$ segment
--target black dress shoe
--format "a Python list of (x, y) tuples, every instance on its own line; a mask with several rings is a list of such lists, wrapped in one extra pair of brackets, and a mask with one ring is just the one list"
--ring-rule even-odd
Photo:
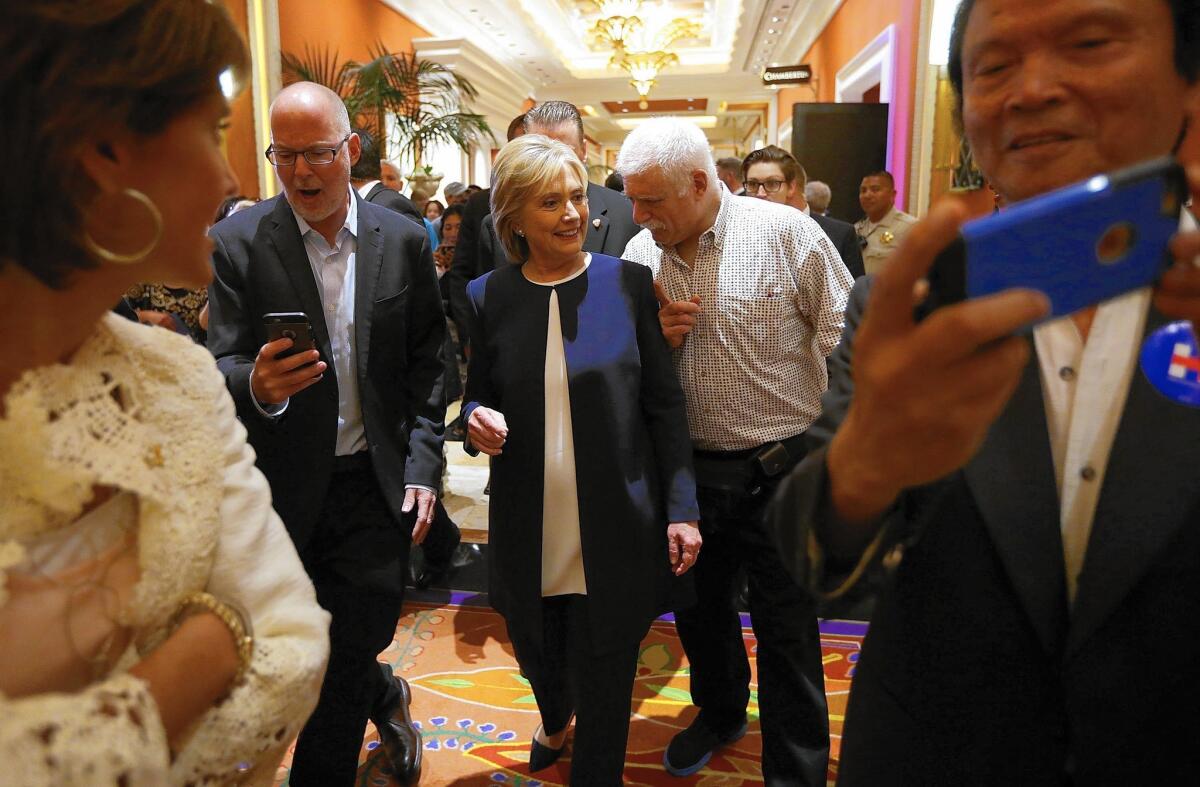
[(436, 584), (444, 584), (454, 569), (470, 562), (470, 557), (462, 548), (460, 531), (454, 526), (453, 535), (453, 542), (448, 548), (442, 547), (435, 555), (427, 543), (422, 545), (420, 559), (415, 553), (410, 562), (410, 578), (414, 587), (419, 590), (424, 590)]
[(410, 566), (410, 580), (413, 587), (417, 590), (424, 590), (429, 588), (439, 577), (440, 572), (433, 569), (427, 564)]
[(411, 700), (411, 689), (403, 678), (392, 675), (392, 679), (398, 688), (397, 698), (390, 708), (384, 708), (370, 717), (378, 729), (381, 747), (386, 755), (396, 781), (404, 787), (410, 787), (419, 783), (422, 764), (422, 744), (420, 732), (413, 726), (409, 711)]

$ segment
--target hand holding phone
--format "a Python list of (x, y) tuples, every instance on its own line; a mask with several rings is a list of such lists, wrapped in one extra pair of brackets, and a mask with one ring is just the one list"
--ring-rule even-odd
[(1015, 290), (945, 306), (918, 323), (913, 314), (914, 293), (940, 250), (953, 240), (966, 217), (966, 208), (950, 200), (940, 203), (912, 228), (880, 274), (871, 280), (869, 298), (851, 341), (834, 353), (833, 365), (847, 364), (843, 347), (852, 347), (854, 394), (842, 423), (829, 446), (826, 458), (830, 497), (835, 511), (848, 526), (833, 535), (835, 551), (860, 549), (873, 537), (876, 518), (889, 507), (902, 490), (932, 482), (962, 467), (974, 454), (1017, 385), (1029, 356), (1028, 341), (1011, 333), (1043, 316), (1049, 307), (1045, 297), (1028, 290)]
[(268, 344), (284, 339), (292, 340), (290, 346), (275, 357), (279, 358), (286, 357), (294, 354), (314, 349), (315, 345), (308, 316), (303, 312), (279, 312), (265, 314), (263, 318)]
[(281, 404), (291, 396), (321, 380), (326, 367), (315, 347), (308, 316), (302, 312), (266, 314), (263, 318), (268, 340), (259, 350), (251, 376), (252, 393), (261, 404)]
[(1058, 318), (1156, 282), (1173, 262), (1167, 244), (1179, 229), (1180, 212), (1187, 195), (1183, 171), (1173, 159), (1163, 158), (1106, 174), (1021, 202), (1000, 213), (965, 223), (958, 237), (939, 254), (928, 275), (929, 296), (917, 309), (918, 320), (945, 305), (1014, 288), (1035, 289), (1047, 295), (1053, 308), (1043, 319)]

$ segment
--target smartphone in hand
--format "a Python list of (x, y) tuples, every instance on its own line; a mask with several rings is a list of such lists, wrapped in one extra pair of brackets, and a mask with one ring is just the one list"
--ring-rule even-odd
[(1181, 167), (1169, 157), (1106, 174), (1018, 203), (1001, 212), (965, 223), (958, 238), (937, 257), (928, 275), (929, 297), (915, 309), (919, 320), (941, 306), (1018, 287), (1039, 290), (1050, 299), (1052, 310), (1045, 320), (1055, 319), (1155, 282), (1173, 264), (1167, 243), (1179, 229), (1180, 213), (1187, 197), (1186, 179)]
[(284, 358), (302, 352), (314, 349), (315, 345), (310, 322), (307, 315), (303, 312), (281, 312), (262, 315), (268, 342), (272, 342), (282, 338), (290, 338), (293, 342), (292, 347), (280, 353), (276, 358)]

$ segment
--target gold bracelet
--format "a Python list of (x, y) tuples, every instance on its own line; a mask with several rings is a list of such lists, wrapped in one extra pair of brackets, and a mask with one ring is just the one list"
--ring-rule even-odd
[(218, 599), (208, 592), (195, 592), (187, 595), (181, 600), (170, 630), (176, 630), (191, 610), (197, 609), (210, 612), (216, 616), (225, 624), (234, 640), (240, 665), (230, 686), (239, 685), (249, 668), (253, 656), (254, 642), (249, 618), (234, 606)]

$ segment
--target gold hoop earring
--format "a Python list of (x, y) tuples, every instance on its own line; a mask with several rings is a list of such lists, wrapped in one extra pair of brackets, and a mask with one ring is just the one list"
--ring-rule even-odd
[(136, 189), (130, 188), (124, 188), (119, 194), (135, 201), (147, 210), (154, 225), (154, 231), (153, 236), (147, 245), (143, 248), (131, 253), (125, 253), (117, 252), (102, 246), (94, 239), (86, 228), (83, 231), (83, 240), (88, 249), (103, 261), (114, 264), (123, 265), (135, 263), (145, 258), (160, 242), (163, 234), (163, 219), (160, 211), (153, 201), (144, 193)]

